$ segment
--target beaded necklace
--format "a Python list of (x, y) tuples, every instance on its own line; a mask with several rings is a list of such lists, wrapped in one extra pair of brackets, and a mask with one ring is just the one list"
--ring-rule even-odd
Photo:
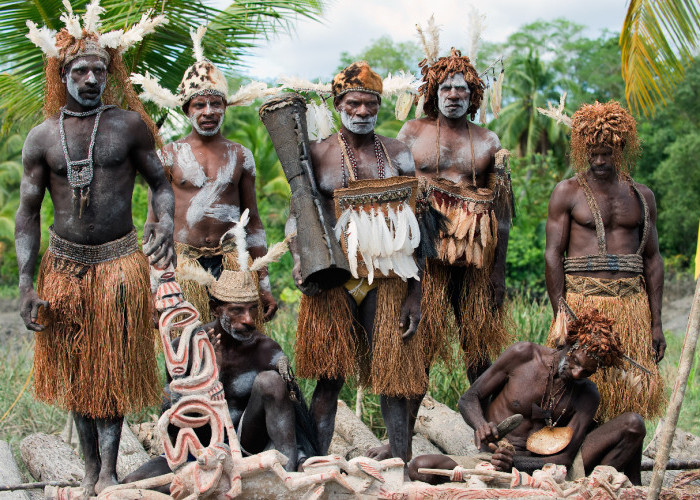
[(558, 356), (554, 354), (545, 390), (541, 402), (541, 408), (546, 412), (545, 422), (548, 428), (555, 427), (564, 415), (566, 412), (571, 401), (573, 392), (573, 386), (570, 388), (568, 400), (562, 412), (555, 422), (553, 422), (553, 416), (555, 408), (561, 401), (565, 393), (567, 384), (563, 384), (558, 390), (552, 393), (553, 387), (553, 379)]
[[(358, 176), (357, 168), (358, 164), (357, 160), (345, 137), (341, 130), (338, 134), (338, 139), (341, 151), (341, 169), (343, 173), (343, 186), (348, 187), (348, 181), (346, 171), (346, 161), (350, 166), (348, 170), (351, 180), (356, 180)], [(383, 144), (379, 140), (376, 134), (373, 133), (374, 147), (375, 154), (377, 161), (377, 170), (379, 179), (385, 179), (385, 165), (382, 156), (382, 151), (384, 151), (384, 155), (389, 159)]]
[[(93, 167), (94, 147), (100, 119), (103, 112), (107, 109), (117, 107), (113, 105), (103, 105), (99, 107), (85, 112), (77, 112), (69, 110), (64, 107), (60, 108), (59, 127), (59, 133), (64, 156), (67, 166), (67, 175), (70, 186), (73, 188), (73, 200), (77, 199), (78, 193), (80, 198), (79, 207), (79, 217), (81, 219), (84, 207), (89, 205), (89, 199), (90, 187), (93, 177)], [(88, 154), (87, 158), (80, 160), (71, 160), (69, 156), (64, 125), (64, 119), (65, 115), (81, 118), (89, 116), (96, 115), (90, 141)]]

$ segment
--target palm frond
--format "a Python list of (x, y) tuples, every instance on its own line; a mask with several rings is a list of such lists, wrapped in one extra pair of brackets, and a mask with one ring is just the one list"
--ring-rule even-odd
[(700, 45), (700, 8), (696, 0), (631, 0), (621, 32), (619, 43), (621, 50), (622, 76), (625, 82), (625, 93), (628, 104), (633, 111), (642, 113), (648, 116), (654, 113), (659, 104), (664, 104), (676, 85), (684, 78), (686, 66), (693, 60), (694, 54)]
[[(99, 5), (106, 10), (102, 17), (102, 31), (125, 29), (139, 21), (143, 13), (153, 8), (153, 15), (164, 14), (169, 21), (168, 25), (139, 41), (124, 57), (128, 71), (143, 74), (147, 71), (159, 80), (162, 86), (172, 91), (176, 89), (185, 71), (194, 61), (190, 31), (207, 22), (209, 31), (203, 42), (204, 54), (226, 73), (230, 73), (248, 51), (274, 33), (291, 28), (291, 20), (296, 17), (318, 19), (322, 12), (324, 0), (280, 0), (234, 1), (225, 9), (216, 9), (203, 0), (137, 0), (133, 2), (118, 0), (102, 0)], [(5, 123), (20, 120), (31, 123), (40, 122), (43, 84), (43, 55), (26, 37), (26, 19), (56, 31), (64, 25), (58, 18), (64, 9), (61, 0), (6, 0), (0, 10), (0, 67), (4, 73), (0, 77), (0, 109), (5, 111)], [(85, 11), (88, 0), (72, 0), (74, 12), (81, 13)]]

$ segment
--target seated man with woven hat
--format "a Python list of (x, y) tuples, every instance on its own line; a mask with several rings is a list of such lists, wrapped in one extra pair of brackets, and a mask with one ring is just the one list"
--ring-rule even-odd
[[(266, 256), (258, 258), (249, 267), (246, 263), (249, 257), (244, 245), (246, 236), (244, 227), (248, 220), (248, 211), (241, 214), (241, 221), (234, 229), (234, 237), (242, 262), (240, 271), (224, 270), (218, 279), (193, 265), (182, 269), (182, 277), (196, 281), (205, 287), (209, 295), (209, 305), (214, 321), (200, 327), (207, 332), (215, 350), (219, 376), (232, 421), (244, 456), (255, 454), (270, 449), (277, 449), (289, 459), (286, 465), (287, 470), (296, 471), (298, 466), (306, 457), (316, 455), (315, 432), (302, 395), (290, 369), (289, 360), (278, 343), (257, 330), (258, 289), (254, 277), (256, 271), (281, 257), (287, 250), (286, 242), (275, 244)], [(165, 455), (148, 462), (124, 479), (125, 483), (170, 473)], [(163, 412), (178, 401), (180, 395), (171, 391), (169, 386), (171, 379), (169, 375), (163, 396)], [(209, 442), (208, 427), (194, 429), (201, 442)], [(171, 439), (176, 438), (178, 429), (170, 427)], [(180, 338), (175, 338), (172, 343), (174, 350), (178, 349)], [(193, 363), (190, 357), (188, 372)], [(163, 492), (169, 492), (168, 486), (163, 488)]]
[[(528, 342), (519, 342), (507, 349), (484, 374), (479, 377), (459, 401), (459, 409), (466, 422), (475, 430), (475, 445), (483, 451), (492, 452), (490, 460), (497, 469), (510, 472), (512, 466), (529, 474), (547, 464), (566, 465), (570, 480), (590, 473), (596, 465), (609, 465), (626, 474), (633, 484), (641, 484), (640, 472), (642, 447), (645, 431), (644, 421), (637, 413), (625, 413), (596, 428), (593, 419), (600, 401), (598, 389), (588, 378), (599, 370), (622, 366), (625, 361), (638, 369), (639, 365), (623, 354), (618, 335), (611, 329), (614, 321), (601, 315), (594, 309), (586, 309), (567, 325), (562, 325), (563, 345), (555, 349)], [(444, 469), (473, 468), (477, 460), (473, 457), (452, 457), (444, 455), (423, 455), (413, 460), (409, 466), (410, 478), (436, 484), (450, 478), (418, 472), (421, 468)], [(504, 440), (498, 433), (496, 424), (515, 414), (523, 415), (523, 421)]]

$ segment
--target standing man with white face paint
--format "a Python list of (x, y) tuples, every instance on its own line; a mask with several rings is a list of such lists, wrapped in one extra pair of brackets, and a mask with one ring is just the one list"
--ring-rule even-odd
[(509, 178), (496, 170), (496, 154), (501, 148), (499, 139), (493, 132), (472, 122), (482, 100), (485, 86), (468, 58), (452, 47), (450, 56), (440, 58), (432, 64), (421, 63), (424, 83), (419, 93), (425, 98), (424, 110), (427, 117), (409, 121), (402, 128), (397, 137), (410, 148), (416, 163), (416, 175), (425, 183), (424, 202), (447, 216), (447, 228), (437, 246), (437, 258), (427, 260), (423, 283), (422, 316), (419, 332), (427, 337), (432, 355), (439, 353), (446, 343), (445, 331), (448, 327), (445, 312), (451, 306), (454, 312), (468, 377), (471, 383), (490, 366), (490, 360), (509, 344), (510, 338), (504, 324), (505, 265), (510, 223), (510, 195), (506, 201), (494, 195), (499, 183), (509, 185)]
[[(46, 52), (46, 120), (29, 132), (23, 148), (24, 171), (17, 214), (15, 240), (19, 270), (20, 313), (28, 329), (37, 332), (34, 356), (34, 386), (35, 398), (72, 410), (86, 467), (82, 485), (88, 497), (117, 482), (116, 463), (124, 415), (158, 402), (158, 383), (151, 326), (148, 259), (141, 253), (132, 219), (132, 193), (137, 172), (143, 176), (153, 192), (152, 204), (160, 222), (146, 225), (143, 243), (152, 260), (165, 267), (174, 262), (172, 234), (173, 194), (155, 151), (154, 126), (127, 80), (121, 56), (135, 32), (101, 34), (98, 29), (101, 10), (97, 2), (90, 3), (83, 28), (71, 10), (60, 17), (68, 24), (51, 39), (51, 31), (28, 22), (31, 40)], [(49, 246), (41, 261), (36, 291), (32, 285), (40, 243), (40, 212), (46, 189), (50, 194), (54, 209), (54, 222), (49, 231)], [(116, 107), (113, 96), (124, 96), (132, 111)], [(157, 27), (163, 17), (145, 22)]]
[[(411, 456), (407, 398), (415, 394), (412, 386), (424, 387), (427, 382), (423, 369), (423, 362), (415, 335), (420, 316), (420, 283), (413, 277), (403, 281), (399, 278), (378, 276), (373, 279), (355, 277), (339, 287), (322, 290), (315, 284), (303, 287), (299, 251), (296, 239), (291, 239), (290, 247), (295, 263), (293, 274), (295, 282), (304, 293), (300, 304), (296, 343), (296, 370), (299, 376), (317, 379), (310, 410), (317, 426), (321, 455), (326, 453), (333, 434), (338, 396), (347, 377), (360, 373), (361, 382), (366, 371), (371, 373), (371, 384), (373, 391), (380, 394), (380, 404), (390, 443), (387, 454), (407, 460)], [(356, 180), (390, 186), (397, 176), (414, 177), (414, 162), (408, 149), (402, 142), (373, 133), (383, 89), (382, 79), (362, 60), (352, 64), (335, 76), (332, 86), (335, 107), (341, 117), (342, 126), (339, 132), (319, 142), (313, 142), (310, 148), (312, 164), (324, 217), (332, 228), (337, 222), (335, 199)], [(376, 361), (387, 343), (398, 338), (397, 355), (391, 357), (391, 368)], [(405, 368), (404, 373), (415, 373), (416, 377), (393, 377), (394, 387), (379, 382), (383, 373), (397, 373)], [(297, 224), (302, 224), (304, 214), (296, 214), (293, 206), (287, 225), (287, 234), (295, 232)], [(403, 362), (400, 355), (410, 350), (419, 361), (412, 364)], [(388, 291), (389, 286), (398, 292)]]
[[(140, 97), (171, 107), (180, 106), (192, 125), (192, 131), (186, 137), (165, 146), (160, 153), (166, 176), (170, 179), (175, 195), (174, 235), (179, 267), (188, 264), (202, 267), (218, 278), (223, 269), (238, 270), (235, 247), (232, 239), (220, 240), (238, 222), (243, 211), (249, 210), (250, 220), (247, 226), (247, 244), (251, 257), (256, 258), (266, 254), (266, 235), (258, 213), (255, 188), (255, 162), (250, 150), (223, 137), (220, 130), (228, 103), (228, 87), (225, 75), (202, 55), (201, 39), (206, 30), (201, 26), (198, 31), (192, 34), (197, 61), (186, 72), (175, 96), (140, 75), (131, 78), (136, 83), (143, 84), (145, 91)], [(197, 308), (204, 322), (211, 321), (208, 296), (205, 289), (195, 281), (180, 280), (185, 298)], [(263, 269), (255, 275), (259, 283), (261, 306), (258, 328), (262, 330), (262, 322), (271, 319), (278, 308), (271, 292), (267, 269)], [(156, 220), (153, 212), (149, 209), (148, 220)], [(155, 96), (149, 90), (160, 95)]]

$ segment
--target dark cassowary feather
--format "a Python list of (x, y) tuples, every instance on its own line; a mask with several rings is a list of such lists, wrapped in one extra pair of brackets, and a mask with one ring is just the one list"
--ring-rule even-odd
[(308, 457), (319, 456), (319, 446), (316, 425), (309, 411), (301, 390), (295, 379), (288, 386), (290, 390), (290, 395), (295, 394), (292, 399), (295, 413), (295, 428), (297, 447), (299, 451)]
[(417, 218), (421, 235), (420, 243), (416, 250), (416, 257), (420, 260), (427, 258), (433, 259), (438, 257), (436, 246), (441, 232), (446, 232), (448, 220), (446, 216), (429, 204), (426, 210), (421, 210)]

